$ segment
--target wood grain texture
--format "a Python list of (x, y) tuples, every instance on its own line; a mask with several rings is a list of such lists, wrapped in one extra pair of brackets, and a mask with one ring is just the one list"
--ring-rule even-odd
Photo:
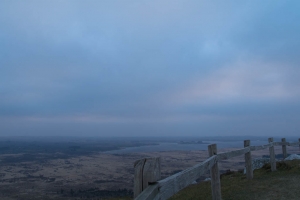
[(143, 173), (143, 169), (146, 159), (140, 159), (142, 160), (137, 160), (134, 164), (134, 171), (135, 169), (134, 178), (134, 191), (133, 189), (134, 194), (134, 198), (138, 196), (143, 190), (143, 177), (142, 179)]
[(159, 191), (160, 199), (162, 200), (170, 198), (172, 196), (182, 189), (186, 187), (196, 180), (202, 175), (208, 171), (217, 161), (217, 157), (216, 156), (212, 156), (203, 162), (185, 170), (160, 181), (158, 181), (159, 185)]
[(285, 142), (286, 144), (286, 138), (283, 138), (281, 139), (282, 143), (282, 148), (283, 158), (284, 160), (287, 156), (287, 150)]
[(274, 146), (274, 144), (273, 143), (269, 143), (269, 144), (257, 146), (250, 146), (250, 150), (253, 151), (261, 150), (269, 148)]
[(154, 183), (156, 184), (150, 185), (140, 194), (134, 199), (137, 200), (152, 200), (156, 199), (156, 198), (158, 195), (159, 189), (158, 191), (159, 186), (158, 183)]
[(243, 155), (246, 153), (250, 152), (250, 147), (246, 147), (246, 148), (235, 150), (227, 152), (224, 152), (217, 154), (218, 159), (217, 159), (218, 161), (223, 160), (224, 160), (234, 157), (238, 156)]
[[(273, 146), (269, 147), (270, 158), (271, 170), (272, 171), (276, 171), (276, 163), (275, 156), (274, 145), (271, 145)], [(268, 138), (268, 142), (271, 143), (273, 143), (273, 138)]]
[[(221, 195), (221, 188), (220, 175), (218, 166), (218, 162), (216, 162), (212, 167), (210, 170), (211, 181), (212, 199), (215, 200), (221, 200), (222, 196)], [(217, 154), (217, 146), (216, 144), (212, 144), (208, 146), (209, 157)]]
[(245, 159), (246, 175), (247, 179), (249, 180), (253, 179), (253, 173), (252, 164), (252, 160), (250, 148), (250, 140), (244, 140), (244, 146), (245, 148), (249, 148), (249, 152), (246, 152), (245, 155)]
[(148, 187), (149, 183), (153, 183), (161, 179), (161, 161), (160, 157), (155, 157), (157, 158), (146, 158), (146, 160), (143, 169), (143, 175), (142, 179), (143, 184), (142, 187), (144, 191), (147, 187)]
[(135, 171), (134, 178), (134, 198), (135, 198), (143, 191), (148, 187), (149, 183), (155, 182), (159, 180), (161, 177), (160, 167), (161, 165), (161, 160), (158, 156), (157, 158), (146, 158), (139, 160), (137, 160), (134, 164)]

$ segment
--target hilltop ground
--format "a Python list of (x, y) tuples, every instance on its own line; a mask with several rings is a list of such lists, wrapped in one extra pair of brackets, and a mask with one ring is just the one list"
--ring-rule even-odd
[[(266, 164), (262, 169), (256, 170), (254, 172), (254, 176), (253, 180), (247, 180), (245, 175), (239, 172), (231, 172), (226, 175), (222, 176), (221, 181), (221, 191), (223, 200), (237, 200), (241, 199), (246, 200), (262, 200), (260, 199), (268, 200), (285, 199), (289, 200), (294, 199), (299, 199), (300, 195), (300, 160), (295, 160), (291, 161), (285, 161), (277, 162), (277, 171), (271, 172), (270, 168), (270, 164)], [(204, 200), (212, 200), (211, 192), (210, 181), (206, 182), (202, 182), (198, 184), (189, 186), (172, 197), (170, 200), (195, 200), (199, 199)]]

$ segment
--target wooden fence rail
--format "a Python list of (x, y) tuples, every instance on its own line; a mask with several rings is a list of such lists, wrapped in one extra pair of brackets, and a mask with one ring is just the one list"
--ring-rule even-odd
[(269, 144), (256, 146), (250, 146), (250, 140), (244, 140), (244, 148), (227, 152), (217, 153), (217, 144), (212, 144), (208, 146), (209, 158), (201, 163), (161, 180), (160, 180), (160, 158), (146, 158), (135, 162), (134, 194), (135, 200), (165, 200), (169, 198), (198, 179), (210, 169), (212, 196), (212, 200), (221, 200), (221, 189), (220, 176), (218, 166), (218, 161), (224, 160), (238, 156), (245, 155), (246, 176), (249, 180), (253, 178), (252, 162), (251, 151), (263, 150), (269, 148), (271, 169), (272, 171), (276, 171), (276, 164), (274, 146), (282, 146), (283, 158), (286, 158), (287, 154), (286, 146), (299, 146), (300, 151), (300, 137), (298, 142), (286, 142), (286, 138), (282, 138), (281, 142), (274, 142), (272, 137), (268, 139)]

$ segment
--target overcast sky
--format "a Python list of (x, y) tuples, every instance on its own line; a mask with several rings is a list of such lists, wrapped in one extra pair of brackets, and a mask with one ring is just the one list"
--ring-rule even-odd
[(93, 0), (78, 1), (74, 0), (18, 0), (0, 0), (0, 135), (41, 135), (124, 136), (207, 136), (216, 135), (300, 136), (300, 1), (258, 0), (233, 1), (151, 0)]

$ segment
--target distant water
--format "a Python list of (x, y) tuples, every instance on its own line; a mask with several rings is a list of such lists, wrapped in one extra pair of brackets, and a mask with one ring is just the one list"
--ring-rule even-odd
[[(180, 151), (201, 150), (207, 150), (208, 145), (211, 144), (217, 144), (217, 148), (219, 149), (228, 148), (243, 148), (243, 141), (202, 141), (206, 144), (188, 144), (168, 143), (160, 143), (157, 145), (151, 145), (136, 147), (130, 147), (118, 150), (107, 151), (104, 153), (113, 154), (123, 154), (141, 152), (149, 152), (170, 151)], [(251, 141), (251, 146), (255, 146), (267, 144), (269, 142), (265, 141)]]

